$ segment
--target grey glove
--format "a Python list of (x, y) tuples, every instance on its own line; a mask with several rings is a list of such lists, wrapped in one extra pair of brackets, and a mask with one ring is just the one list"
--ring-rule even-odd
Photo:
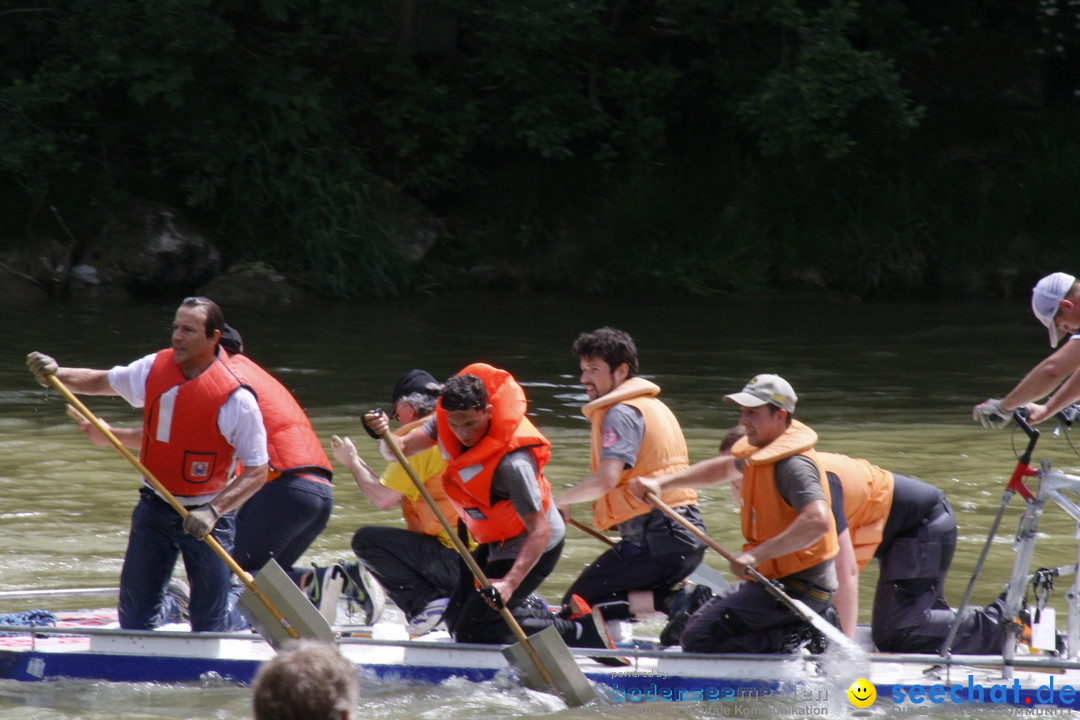
[(58, 364), (52, 357), (39, 352), (32, 352), (27, 355), (26, 361), (28, 369), (34, 374), (37, 380), (42, 386), (50, 387), (47, 376), (56, 374), (59, 368)]
[(221, 515), (210, 502), (190, 509), (183, 523), (184, 531), (199, 540), (204, 539), (213, 529)]
[(1012, 412), (1003, 409), (1001, 403), (1001, 399), (988, 399), (988, 400), (975, 406), (972, 415), (974, 420), (980, 422), (984, 427), (998, 429), (1003, 428), (1011, 422), (1012, 418)]

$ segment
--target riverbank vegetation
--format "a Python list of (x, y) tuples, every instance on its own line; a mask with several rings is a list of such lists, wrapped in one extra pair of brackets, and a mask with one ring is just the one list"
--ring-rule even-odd
[(823, 290), (875, 297), (1000, 296), (1052, 269), (1077, 270), (1072, 251), (1080, 226), (1080, 136), (1077, 132), (1079, 7), (1068, 0), (978, 0), (962, 4), (925, 0), (529, 0), (170, 0), (129, 2), (22, 0), (0, 16), (0, 249), (31, 264), (35, 247), (50, 239), (70, 243), (73, 261), (89, 254), (134, 199), (169, 204), (205, 230), (230, 261), (264, 260), (321, 295), (340, 297), (445, 291), (463, 287), (608, 291), (659, 288), (704, 294), (777, 289)]

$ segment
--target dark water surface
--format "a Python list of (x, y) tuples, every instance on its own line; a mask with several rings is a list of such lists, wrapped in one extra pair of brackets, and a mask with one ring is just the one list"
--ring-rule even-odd
[[(770, 296), (750, 300), (492, 295), (477, 295), (357, 305), (313, 304), (298, 308), (225, 308), (227, 320), (243, 333), (247, 354), (282, 379), (304, 405), (327, 446), (331, 434), (349, 434), (372, 465), (382, 467), (373, 444), (359, 427), (359, 415), (373, 406), (388, 407), (392, 385), (405, 370), (422, 367), (441, 379), (478, 359), (510, 369), (526, 388), (535, 420), (554, 442), (549, 476), (556, 489), (574, 484), (588, 473), (588, 428), (579, 411), (585, 399), (570, 346), (577, 333), (607, 324), (630, 331), (638, 344), (642, 374), (657, 382), (687, 433), (693, 461), (709, 457), (737, 414), (722, 398), (759, 372), (777, 373), (790, 380), (800, 398), (796, 414), (820, 434), (819, 448), (855, 455), (945, 488), (961, 523), (961, 540), (947, 592), (955, 604), (964, 590), (1014, 464), (1011, 432), (986, 430), (970, 421), (970, 406), (989, 396), (1002, 396), (1048, 350), (1045, 331), (1024, 304), (831, 303), (820, 299)], [(48, 352), (63, 365), (108, 368), (167, 346), (175, 303), (49, 303), (1, 308), (0, 321), (6, 339), (0, 357), (0, 590), (116, 585), (138, 478), (125, 461), (109, 451), (92, 447), (66, 417), (62, 398), (37, 386), (25, 368), (24, 355), (33, 350)], [(64, 683), (34, 686), (0, 683), (0, 715), (6, 719), (248, 717), (248, 690), (228, 687), (118, 686)], [(545, 696), (451, 683), (437, 688), (366, 688), (365, 716), (395, 720), (473, 716), (598, 718), (624, 716), (629, 709), (609, 706), (568, 712)], [(343, 470), (337, 479), (335, 517), (304, 560), (325, 563), (347, 554), (353, 531), (362, 524), (391, 524), (396, 516), (374, 509)], [(1021, 506), (1013, 502), (973, 599), (982, 604), (997, 596), (1012, 564), (1011, 539)], [(1035, 563), (1058, 566), (1075, 560), (1074, 523), (1054, 507), (1045, 514)], [(565, 558), (542, 590), (553, 600), (600, 550), (595, 541), (570, 530)], [(725, 489), (702, 497), (710, 531), (721, 544), (737, 549), (741, 533)], [(1048, 427), (1036, 456), (1067, 470), (1080, 467), (1066, 436), (1052, 438)], [(87, 404), (114, 425), (137, 425), (140, 414), (116, 398), (89, 398)], [(869, 568), (862, 578), (862, 618), (866, 622), (877, 570)], [(708, 717), (708, 709), (685, 709), (690, 716)], [(1063, 626), (1062, 586), (1055, 601)], [(712, 557), (709, 563), (726, 572), (725, 563)]]

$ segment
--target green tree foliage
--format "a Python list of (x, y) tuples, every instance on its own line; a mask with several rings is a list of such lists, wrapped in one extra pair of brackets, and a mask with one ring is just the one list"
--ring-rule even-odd
[[(473, 214), (460, 224), (451, 261), (464, 263), (497, 252), (510, 261), (535, 250), (539, 237), (563, 258), (601, 256), (611, 249), (617, 226), (604, 213), (639, 214), (642, 191), (663, 198), (674, 167), (707, 152), (729, 199), (712, 203), (683, 240), (682, 264), (669, 266), (695, 290), (717, 289), (693, 258), (721, 258), (743, 251), (747, 240), (733, 241), (740, 228), (758, 228), (784, 254), (767, 202), (772, 190), (797, 191), (793, 181), (852, 176), (829, 165), (867, 162), (867, 151), (918, 127), (923, 111), (912, 89), (935, 75), (948, 38), (959, 35), (967, 45), (1034, 50), (1052, 41), (1058, 58), (1075, 42), (1039, 7), (1057, 9), (1064, 0), (980, 0), (962, 5), (926, 0), (444, 0), (19, 0), (24, 6), (0, 11), (0, 184), (6, 189), (0, 231), (58, 232), (36, 208), (52, 203), (84, 233), (94, 235), (116, 204), (138, 196), (185, 206), (233, 257), (268, 259), (327, 295), (393, 294), (415, 282), (398, 248), (400, 230), (385, 212), (387, 187), (409, 193), (445, 213)], [(610, 268), (614, 274), (655, 273), (656, 233), (640, 227), (639, 267)], [(890, 235), (890, 246), (933, 235), (916, 221)], [(580, 212), (580, 230), (569, 232), (559, 213)], [(898, 250), (906, 267), (933, 265)], [(676, 204), (689, 210), (696, 203), (682, 196)]]

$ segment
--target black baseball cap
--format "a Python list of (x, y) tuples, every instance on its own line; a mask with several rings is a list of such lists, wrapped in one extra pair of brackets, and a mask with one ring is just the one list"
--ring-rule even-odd
[(391, 402), (392, 407), (400, 399), (414, 393), (423, 393), (435, 398), (441, 393), (441, 384), (429, 373), (423, 370), (413, 369), (399, 379), (393, 390)]

